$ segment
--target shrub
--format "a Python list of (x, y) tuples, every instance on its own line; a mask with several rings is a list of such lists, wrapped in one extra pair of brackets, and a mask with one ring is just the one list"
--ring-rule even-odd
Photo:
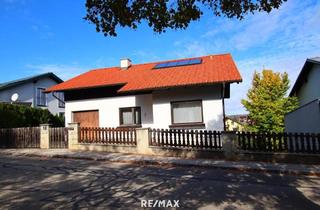
[(47, 110), (36, 108), (29, 107), (21, 105), (9, 104), (0, 103), (0, 128), (24, 127), (33, 126), (40, 126), (38, 125), (44, 123), (48, 123), (50, 124), (54, 127), (59, 127), (64, 126), (64, 118), (56, 115), (53, 115)]

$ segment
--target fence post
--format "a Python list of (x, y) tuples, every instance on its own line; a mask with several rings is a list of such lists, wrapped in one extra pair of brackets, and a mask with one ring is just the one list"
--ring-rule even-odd
[(77, 149), (76, 145), (78, 144), (80, 136), (80, 124), (78, 123), (69, 123), (68, 126), (68, 148), (72, 150), (73, 149)]
[(43, 149), (49, 149), (50, 145), (49, 144), (49, 140), (50, 136), (49, 132), (50, 128), (50, 124), (40, 124), (40, 148)]
[(224, 156), (228, 159), (235, 159), (239, 153), (239, 150), (237, 136), (236, 132), (222, 132), (221, 135), (222, 145), (224, 153)]
[(137, 149), (137, 153), (142, 154), (153, 154), (152, 150), (149, 148), (149, 144), (151, 137), (150, 129), (148, 128), (137, 128), (136, 130), (136, 134), (137, 146), (136, 144)]

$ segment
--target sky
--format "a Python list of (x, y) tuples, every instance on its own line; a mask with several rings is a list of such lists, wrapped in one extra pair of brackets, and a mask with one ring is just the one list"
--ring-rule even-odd
[(247, 112), (241, 104), (241, 99), (246, 98), (246, 94), (251, 85), (253, 72), (265, 69), (288, 73), (292, 86), (296, 79), (306, 59), (320, 56), (320, 0), (289, 0), (281, 6), (279, 10), (275, 10), (270, 13), (259, 13), (247, 15), (244, 20), (230, 19), (223, 17), (215, 17), (207, 11), (199, 21), (192, 22), (187, 30), (169, 30), (165, 33), (159, 34), (155, 33), (143, 23), (135, 30), (127, 28), (118, 28), (118, 37), (104, 37), (102, 33), (96, 33), (95, 26), (82, 19), (85, 15), (85, 0), (74, 1), (40, 0), (0, 0), (0, 83), (28, 76), (46, 72), (53, 72), (60, 77), (65, 80), (94, 68), (118, 66), (121, 58), (130, 58), (133, 63), (138, 63), (225, 53), (231, 53), (243, 79), (243, 83), (231, 85), (231, 98), (226, 100), (226, 114), (239, 114)]

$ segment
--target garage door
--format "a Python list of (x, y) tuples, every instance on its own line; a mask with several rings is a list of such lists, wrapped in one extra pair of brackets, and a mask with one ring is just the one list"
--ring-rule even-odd
[(83, 127), (99, 127), (99, 111), (97, 110), (91, 110), (89, 111), (85, 111), (73, 112), (73, 122), (81, 123), (80, 124), (80, 126)]

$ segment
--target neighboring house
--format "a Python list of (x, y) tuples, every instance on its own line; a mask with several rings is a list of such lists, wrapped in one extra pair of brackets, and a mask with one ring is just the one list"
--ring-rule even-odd
[[(52, 73), (45, 73), (43, 74), (37, 75), (8, 82), (4, 83), (0, 83), (0, 102), (5, 103), (10, 103), (21, 104), (29, 106), (38, 108), (47, 109), (53, 114), (64, 115), (64, 104), (63, 93), (48, 94), (43, 91), (51, 86), (64, 82), (58, 77)], [(12, 95), (16, 95), (17, 99), (16, 101), (12, 101)]]
[(226, 130), (229, 131), (245, 131), (245, 126), (249, 123), (248, 116), (247, 114), (243, 114), (239, 115), (230, 115), (226, 116)]
[(89, 71), (58, 85), (49, 88), (47, 92), (63, 91), (65, 95), (66, 107), (66, 123), (79, 122), (81, 126), (93, 127), (97, 126), (104, 127), (142, 127), (165, 128), (187, 128), (224, 130), (224, 98), (229, 98), (231, 83), (243, 81), (230, 53), (222, 55), (211, 55), (202, 57), (150, 63), (140, 64), (132, 64), (129, 59), (121, 59), (119, 67), (103, 68)]
[(288, 132), (303, 132), (320, 133), (320, 56), (315, 58), (307, 59), (292, 89), (289, 95), (298, 97), (299, 103), (299, 108), (285, 115), (285, 130)]

